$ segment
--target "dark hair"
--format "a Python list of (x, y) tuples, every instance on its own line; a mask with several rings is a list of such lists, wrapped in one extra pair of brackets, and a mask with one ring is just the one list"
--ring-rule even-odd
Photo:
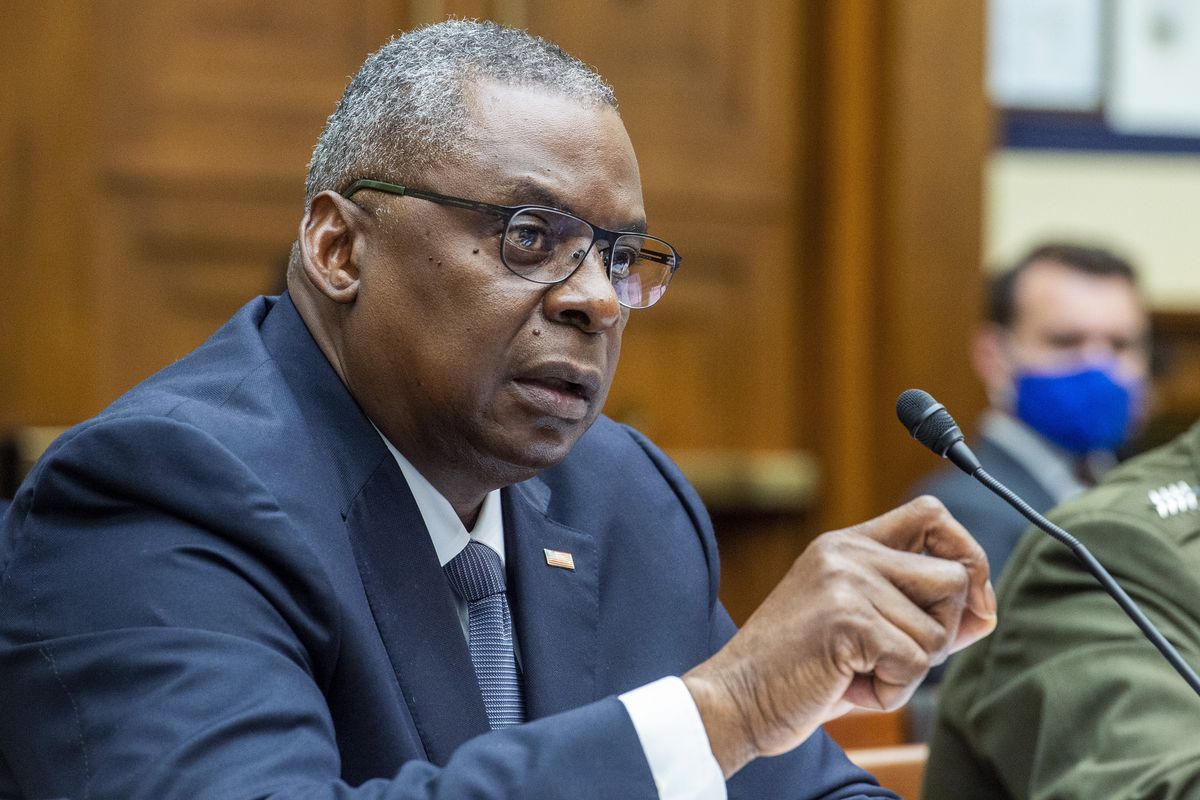
[(1115, 277), (1127, 280), (1135, 289), (1137, 285), (1137, 275), (1133, 266), (1126, 260), (1105, 249), (1068, 243), (1052, 242), (1035, 246), (1012, 266), (991, 278), (987, 286), (986, 303), (986, 317), (988, 321), (1008, 328), (1014, 324), (1016, 316), (1016, 287), (1020, 276), (1036, 263), (1051, 262), (1085, 274), (1100, 277)]

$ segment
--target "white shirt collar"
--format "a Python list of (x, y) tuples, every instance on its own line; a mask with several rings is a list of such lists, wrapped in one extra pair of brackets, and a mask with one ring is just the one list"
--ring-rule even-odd
[(1006, 452), (1026, 469), (1030, 474), (1054, 499), (1057, 504), (1082, 493), (1087, 488), (1075, 474), (1075, 460), (1071, 454), (1053, 444), (1020, 420), (1010, 415), (990, 408), (983, 416), (979, 428), (981, 434)]
[(473, 539), (492, 548), (500, 557), (503, 565), (505, 554), (502, 515), (499, 489), (491, 491), (486, 495), (474, 527), (469, 533), (449, 502), (380, 432), (381, 436), (403, 473), (427, 528), (438, 556), (440, 565), (444, 566), (457, 555)]

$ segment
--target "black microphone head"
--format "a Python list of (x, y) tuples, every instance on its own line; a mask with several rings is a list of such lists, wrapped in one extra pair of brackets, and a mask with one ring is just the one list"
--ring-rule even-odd
[(938, 405), (935, 399), (928, 393), (922, 390), (913, 388), (906, 390), (900, 394), (896, 402), (896, 409), (897, 415), (902, 423), (910, 433), (915, 436), (915, 429), (926, 415), (927, 411), (933, 406)]
[(947, 458), (966, 473), (973, 475), (982, 468), (978, 459), (966, 444), (963, 435), (949, 412), (928, 393), (918, 389), (909, 389), (900, 394), (896, 403), (897, 415), (911, 435), (919, 442), (940, 456)]
[(949, 412), (928, 393), (918, 389), (909, 389), (900, 394), (896, 404), (897, 415), (911, 435), (919, 442), (939, 455), (944, 457), (949, 447), (957, 441), (964, 440), (961, 432)]

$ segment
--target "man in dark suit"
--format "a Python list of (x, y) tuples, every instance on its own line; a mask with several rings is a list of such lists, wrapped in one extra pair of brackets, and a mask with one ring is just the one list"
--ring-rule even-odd
[[(1081, 493), (1115, 463), (1114, 451), (1133, 431), (1141, 411), (1149, 369), (1147, 316), (1137, 290), (1135, 270), (1127, 261), (1103, 249), (1068, 243), (1047, 243), (1034, 247), (1009, 269), (992, 277), (987, 288), (986, 320), (973, 341), (973, 364), (992, 405), (982, 416), (972, 448), (991, 475), (1017, 493), (1041, 513)], [(916, 485), (912, 495), (931, 495), (942, 501), (984, 548), (993, 575), (999, 575), (1029, 523), (1008, 505), (958, 468), (948, 465)], [(911, 737), (924, 740), (932, 733), (938, 683), (948, 667), (944, 663), (931, 670), (925, 685), (913, 696), (908, 715)]]
[(454, 21), (408, 33), (370, 57), (352, 81), (313, 153), (304, 215), (283, 296), (253, 300), (197, 351), (147, 381), (52, 446), (21, 487), (0, 541), (0, 792), (28, 797), (217, 798), (887, 797), (819, 729), (851, 706), (896, 707), (931, 665), (994, 626), (994, 601), (982, 552), (936, 501), (926, 499), (816, 541), (740, 633), (717, 601), (718, 565), (711, 523), (686, 480), (644, 436), (600, 416), (629, 312), (657, 302), (680, 261), (671, 245), (647, 235), (637, 165), (608, 86), (557, 47), (499, 25)]
[[(1115, 463), (1114, 451), (1133, 431), (1141, 411), (1149, 369), (1148, 319), (1136, 287), (1136, 275), (1130, 263), (1105, 250), (1073, 244), (1053, 243), (1036, 246), (1008, 270), (993, 277), (989, 286), (986, 323), (975, 336), (973, 364), (987, 391), (991, 406), (980, 421), (977, 440), (971, 445), (989, 472), (1043, 512), (1079, 494)], [(959, 469), (949, 466), (917, 485), (914, 493), (937, 496), (984, 547), (993, 574), (999, 574), (1028, 522)]]

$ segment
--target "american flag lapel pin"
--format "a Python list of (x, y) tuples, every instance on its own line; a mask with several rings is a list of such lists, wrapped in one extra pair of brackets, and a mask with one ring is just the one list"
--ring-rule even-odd
[(550, 566), (574, 571), (575, 567), (572, 554), (568, 552), (560, 551), (549, 549), (544, 549), (546, 563)]

